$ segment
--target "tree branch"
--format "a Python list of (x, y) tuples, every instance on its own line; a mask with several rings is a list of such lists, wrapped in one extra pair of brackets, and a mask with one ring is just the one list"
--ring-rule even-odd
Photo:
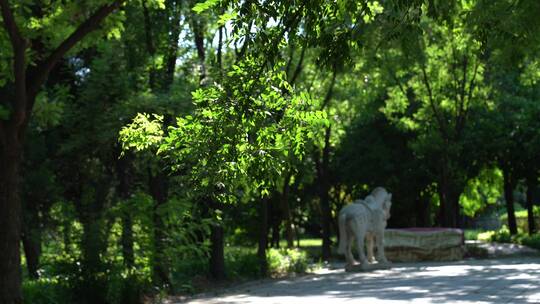
[(475, 61), (474, 69), (473, 74), (470, 80), (469, 85), (466, 101), (464, 101), (464, 109), (459, 122), (460, 124), (458, 131), (458, 136), (464, 128), (467, 116), (470, 109), (470, 105), (475, 85), (475, 81), (478, 73), (479, 64), (478, 61)]
[(387, 69), (389, 74), (392, 78), (404, 96), (406, 97), (410, 104), (411, 103), (412, 104), (415, 100), (408, 95), (410, 94), (407, 94), (407, 90), (410, 89), (410, 86), (406, 85), (408, 86), (405, 88), (400, 80), (397, 75), (397, 72), (394, 72), (389, 66)]
[(20, 43), (24, 43), (24, 40), (20, 33), (19, 29), (16, 23), (14, 18), (13, 13), (9, 5), (8, 0), (0, 0), (0, 8), (1, 8), (4, 26), (9, 36), (11, 43), (14, 49), (22, 44)]
[(430, 106), (432, 110), (439, 125), (439, 128), (444, 137), (448, 137), (448, 135), (446, 131), (445, 124), (444, 120), (441, 117), (434, 103), (432, 90), (428, 79), (426, 69), (424, 65), (422, 65), (421, 68), (423, 76), (423, 81), (426, 88), (428, 92), (428, 98)]
[(220, 78), (222, 75), (223, 68), (222, 59), (222, 54), (223, 40), (223, 36), (224, 26), (220, 26), (219, 29), (219, 36), (218, 41), (217, 56), (216, 54), (217, 60), (217, 64), (219, 71)]
[(295, 69), (291, 79), (289, 82), (291, 85), (294, 84), (301, 71), (302, 71), (304, 58), (305, 58), (305, 53), (307, 48), (305, 45), (302, 49), (299, 61)]
[(285, 69), (286, 73), (286, 75), (288, 75), (290, 74), (290, 70), (292, 63), (294, 55), (294, 49), (295, 51), (294, 44), (291, 43), (289, 49), (289, 58)]
[(170, 22), (169, 31), (169, 44), (167, 54), (167, 62), (165, 72), (165, 76), (162, 85), (162, 90), (168, 90), (172, 84), (174, 79), (174, 73), (176, 68), (176, 64), (179, 45), (178, 47), (179, 42), (181, 15), (181, 0), (173, 1), (169, 3), (171, 7), (170, 8), (171, 13), (168, 17)]
[(452, 40), (452, 61), (451, 66), (452, 78), (452, 86), (454, 98), (454, 108), (457, 109), (458, 107), (457, 103), (459, 98), (458, 88), (459, 86), (459, 82), (457, 73), (456, 68), (458, 61), (455, 48), (453, 44), (453, 38)]
[(315, 74), (314, 72), (313, 76), (309, 82), (309, 85), (307, 87), (307, 93), (311, 93), (311, 90), (315, 81), (317, 78), (320, 71), (320, 69), (316, 69)]
[(0, 0), (0, 5), (4, 26), (9, 36), (13, 51), (13, 67), (15, 91), (15, 96), (13, 96), (11, 102), (13, 109), (13, 114), (10, 120), (17, 126), (21, 125), (25, 118), (27, 103), (27, 86), (25, 73), (26, 69), (26, 61), (25, 56), (27, 45), (26, 41), (22, 36), (17, 25), (12, 11), (8, 3), (8, 0)]
[[(103, 20), (115, 10), (121, 6), (126, 0), (117, 0), (110, 4), (103, 5), (86, 20), (68, 37), (45, 59), (41, 61), (39, 61), (35, 70), (30, 76), (29, 96), (35, 96), (41, 86), (46, 80), (50, 72), (61, 58), (89, 33), (97, 29)], [(33, 104), (28, 104), (27, 111), (31, 110)]]
[(458, 101), (459, 103), (458, 108), (457, 106), (455, 110), (456, 112), (456, 134), (459, 128), (458, 123), (460, 121), (463, 114), (466, 95), (467, 74), (468, 62), (468, 57), (465, 55), (463, 55), (462, 70), (463, 75), (460, 87), (459, 97), (460, 95), (460, 97)]
[(328, 89), (327, 93), (321, 107), (321, 110), (325, 109), (325, 108), (329, 103), (333, 95), (333, 89), (335, 84), (337, 72), (336, 69), (335, 65), (332, 72), (332, 77), (331, 82)]

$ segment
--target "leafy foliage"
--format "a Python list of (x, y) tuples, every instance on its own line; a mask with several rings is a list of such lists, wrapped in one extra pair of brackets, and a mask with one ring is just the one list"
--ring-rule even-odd
[[(25, 138), (20, 195), (23, 201), (24, 286), (25, 302), (73, 302), (75, 294), (88, 303), (141, 303), (146, 296), (160, 297), (169, 292), (196, 292), (213, 283), (208, 280), (216, 227), (222, 226), (225, 267), (230, 280), (261, 277), (261, 258), (252, 246), (268, 237), (273, 248), (265, 256), (271, 276), (305, 271), (311, 261), (303, 250), (283, 248), (285, 235), (290, 248), (295, 238), (324, 238), (328, 241), (336, 232), (335, 217), (341, 207), (380, 185), (390, 190), (395, 196), (390, 227), (464, 225), (489, 209), (502, 209), (505, 180), (511, 175), (514, 188), (509, 190), (522, 203), (526, 189), (533, 205), (537, 203), (540, 138), (538, 1), (421, 1), (348, 1), (239, 1), (217, 0), (147, 0), (126, 2), (59, 60), (39, 87), (27, 111), (32, 117), (15, 137)], [(26, 78), (30, 83), (43, 60), (88, 17), (113, 1), (24, 1), (8, 2), (22, 35), (29, 43), (24, 53)], [(0, 148), (4, 149), (15, 109), (14, 54), (4, 16), (0, 36)], [(487, 240), (510, 241), (536, 246), (537, 236), (512, 236), (507, 230), (479, 235)], [(519, 227), (525, 229), (527, 211), (516, 211)], [(309, 248), (310, 256), (319, 256), (320, 240)], [(330, 228), (322, 229), (326, 219)]]

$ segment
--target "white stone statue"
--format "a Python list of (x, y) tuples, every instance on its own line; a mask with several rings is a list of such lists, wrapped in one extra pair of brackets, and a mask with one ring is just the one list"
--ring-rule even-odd
[[(339, 214), (339, 227), (340, 239), (338, 252), (345, 255), (347, 264), (346, 269), (357, 264), (351, 251), (354, 240), (356, 243), (357, 249), (359, 256), (361, 269), (368, 269), (368, 262), (374, 262), (373, 245), (375, 241), (377, 248), (377, 260), (379, 264), (388, 265), (389, 263), (385, 256), (384, 249), (384, 230), (390, 215), (391, 202), (392, 194), (387, 192), (383, 187), (377, 187), (363, 200), (358, 200), (342, 208)], [(364, 240), (367, 240), (367, 247), (368, 257), (364, 254)]]

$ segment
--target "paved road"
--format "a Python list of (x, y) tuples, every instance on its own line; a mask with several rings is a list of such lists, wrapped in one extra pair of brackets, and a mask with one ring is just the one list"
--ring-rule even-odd
[(391, 270), (380, 270), (368, 273), (345, 273), (342, 268), (332, 269), (323, 269), (319, 273), (298, 278), (250, 284), (227, 290), (221, 295), (204, 295), (190, 300), (186, 303), (197, 304), (238, 303), (242, 304), (253, 303), (280, 303), (301, 304), (322, 303), (326, 304), (337, 303), (353, 303), (366, 304), (393, 303), (507, 303), (518, 304), (540, 303), (540, 257), (522, 257), (491, 260), (469, 260), (452, 263), (435, 263), (395, 264)]

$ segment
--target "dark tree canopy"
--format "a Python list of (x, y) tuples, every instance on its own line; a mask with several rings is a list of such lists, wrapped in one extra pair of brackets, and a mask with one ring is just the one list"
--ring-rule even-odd
[[(395, 195), (390, 227), (469, 227), (474, 218), (491, 210), (504, 211), (509, 234), (535, 233), (538, 220), (538, 190), (540, 135), (540, 37), (540, 2), (533, 0), (467, 1), (417, 0), (341, 1), (117, 0), (68, 1), (0, 0), (0, 303), (141, 303), (145, 297), (198, 291), (196, 284), (304, 270), (307, 253), (300, 244), (306, 239), (319, 238), (321, 246), (308, 252), (310, 258), (327, 260), (336, 258), (337, 214), (344, 205), (368, 194), (374, 187), (383, 186)], [(284, 267), (278, 259), (301, 262)], [(526, 227), (520, 219), (527, 213)]]

